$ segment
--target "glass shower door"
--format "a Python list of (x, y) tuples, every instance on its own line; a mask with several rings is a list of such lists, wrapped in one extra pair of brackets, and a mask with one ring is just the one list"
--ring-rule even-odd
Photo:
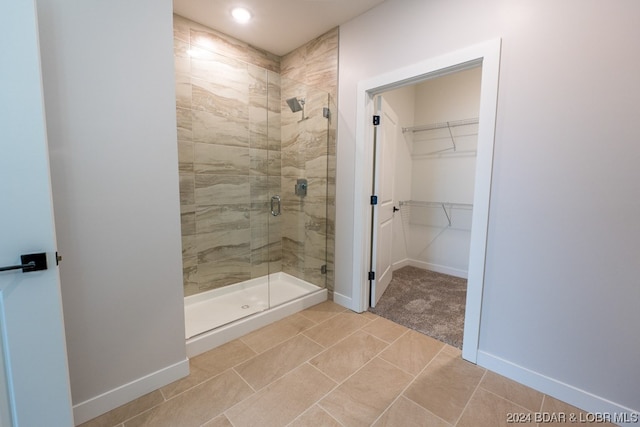
[(279, 114), (273, 114), (273, 120), (279, 123), (280, 146), (269, 150), (270, 162), (273, 166), (270, 178), (273, 205), (278, 207), (278, 214), (270, 213), (269, 231), (270, 239), (269, 265), (271, 306), (278, 305), (326, 287), (327, 269), (327, 209), (329, 113), (328, 94), (295, 81), (282, 77), (280, 81), (281, 95), (278, 105)]

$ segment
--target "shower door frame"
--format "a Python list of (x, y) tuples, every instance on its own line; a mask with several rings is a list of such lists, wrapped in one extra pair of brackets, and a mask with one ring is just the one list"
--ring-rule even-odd
[[(310, 251), (305, 245), (303, 254), (297, 253), (298, 257), (302, 259), (304, 266), (295, 274), (287, 273), (285, 263), (285, 227), (292, 225), (286, 223), (284, 215), (274, 216), (269, 212), (269, 233), (271, 241), (271, 229), (272, 221), (279, 217), (281, 221), (279, 229), (281, 242), (281, 265), (272, 269), (272, 262), (269, 263), (269, 273), (280, 271), (323, 289), (327, 289), (327, 278), (326, 267), (328, 263), (328, 228), (329, 214), (328, 210), (329, 194), (328, 188), (329, 180), (330, 96), (326, 91), (311, 86), (305, 83), (281, 75), (280, 84), (281, 143), (280, 152), (281, 160), (280, 178), (281, 182), (279, 194), (269, 190), (269, 198), (279, 196), (282, 214), (291, 214), (289, 209), (292, 203), (299, 202), (302, 210), (297, 214), (305, 216), (300, 220), (304, 221), (304, 235), (298, 235), (298, 242), (307, 245), (313, 238), (308, 228), (310, 224), (308, 222), (309, 211), (303, 210), (310, 205), (318, 205), (319, 199), (324, 203), (323, 212), (324, 225), (323, 258), (322, 285), (309, 274), (316, 269), (308, 268), (312, 261), (308, 255)], [(304, 171), (300, 170), (295, 173), (285, 172), (285, 137), (284, 133), (285, 123), (284, 114), (293, 114), (291, 120), (298, 124), (295, 144), (299, 144), (299, 148), (305, 150), (302, 154), (304, 158)], [(325, 165), (323, 177), (312, 173), (307, 169), (309, 157), (307, 151), (318, 147), (308, 144), (313, 141), (305, 140), (303, 136), (314, 133), (303, 126), (320, 124), (323, 128), (322, 139), (324, 150), (323, 156)], [(305, 196), (294, 194), (294, 185), (285, 185), (285, 181), (291, 184), (299, 179), (307, 180)], [(293, 95), (297, 99), (304, 99), (301, 110), (290, 110), (290, 99), (289, 95)], [(318, 189), (318, 182), (324, 182), (322, 194), (316, 193)], [(293, 169), (297, 169), (301, 161), (298, 157), (298, 163), (293, 165)], [(311, 122), (315, 120), (326, 120), (326, 127), (324, 122)], [(290, 93), (290, 89), (287, 85), (297, 88)], [(292, 167), (291, 163), (287, 160), (287, 167)], [(317, 265), (318, 270), (322, 269), (322, 265)], [(321, 126), (314, 126), (313, 129), (320, 128)], [(269, 155), (272, 150), (267, 150)], [(269, 288), (271, 293), (271, 282)]]

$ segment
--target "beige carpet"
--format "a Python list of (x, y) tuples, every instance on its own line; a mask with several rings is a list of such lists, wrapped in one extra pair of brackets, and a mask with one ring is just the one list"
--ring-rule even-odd
[(462, 343), (467, 280), (414, 267), (408, 266), (395, 271), (391, 282), (375, 308), (369, 308), (371, 312), (456, 347), (462, 348)]

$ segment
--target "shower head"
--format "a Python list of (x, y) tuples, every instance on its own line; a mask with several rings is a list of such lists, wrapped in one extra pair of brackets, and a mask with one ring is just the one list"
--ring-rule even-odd
[(287, 103), (292, 112), (297, 112), (303, 110), (304, 103), (304, 99), (299, 99), (294, 97), (286, 100)]

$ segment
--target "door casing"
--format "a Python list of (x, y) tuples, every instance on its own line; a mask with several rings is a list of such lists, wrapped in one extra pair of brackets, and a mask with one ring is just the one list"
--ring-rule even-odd
[(501, 39), (495, 39), (382, 74), (360, 82), (357, 89), (357, 107), (355, 173), (355, 184), (354, 193), (356, 202), (353, 215), (354, 224), (364, 224), (354, 229), (353, 240), (354, 255), (352, 309), (359, 312), (365, 311), (370, 303), (368, 273), (371, 242), (371, 212), (369, 201), (373, 177), (373, 150), (370, 142), (374, 131), (370, 120), (375, 111), (374, 97), (386, 91), (482, 65), (481, 92), (479, 113), (478, 144), (474, 193), (468, 281), (462, 357), (471, 362), (476, 363), (479, 342), (486, 253), (493, 158), (501, 44)]
[(376, 114), (380, 116), (380, 123), (376, 128), (375, 147), (376, 153), (374, 161), (373, 182), (373, 192), (377, 197), (378, 201), (376, 205), (372, 205), (372, 238), (370, 267), (376, 276), (371, 280), (370, 301), (371, 308), (375, 306), (390, 282), (393, 273), (392, 262), (393, 218), (394, 217), (395, 199), (394, 191), (395, 185), (396, 134), (398, 127), (398, 119), (396, 113), (386, 101), (383, 96), (379, 95), (376, 100)]

